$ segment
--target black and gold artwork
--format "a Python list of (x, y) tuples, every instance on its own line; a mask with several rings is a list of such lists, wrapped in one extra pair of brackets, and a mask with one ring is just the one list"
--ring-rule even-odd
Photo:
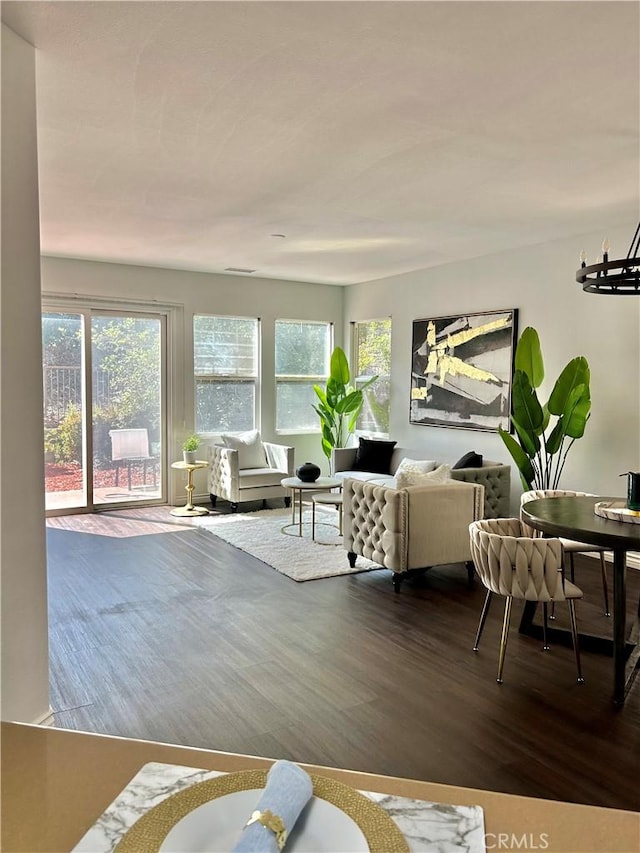
[(417, 320), (413, 322), (410, 423), (424, 425), (494, 431), (500, 428), (510, 430), (510, 398), (514, 349), (517, 332), (517, 309)]

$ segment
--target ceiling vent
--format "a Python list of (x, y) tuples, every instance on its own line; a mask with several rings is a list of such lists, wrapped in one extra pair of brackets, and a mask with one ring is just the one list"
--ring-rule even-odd
[(227, 267), (229, 268), (225, 268), (225, 271), (248, 274), (253, 273), (257, 270), (253, 269), (242, 268), (232, 267)]

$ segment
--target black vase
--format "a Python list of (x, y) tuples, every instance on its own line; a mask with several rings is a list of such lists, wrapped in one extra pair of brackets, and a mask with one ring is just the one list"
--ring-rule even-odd
[(301, 481), (310, 483), (316, 481), (320, 475), (321, 469), (315, 464), (311, 462), (305, 462), (296, 469), (296, 474)]

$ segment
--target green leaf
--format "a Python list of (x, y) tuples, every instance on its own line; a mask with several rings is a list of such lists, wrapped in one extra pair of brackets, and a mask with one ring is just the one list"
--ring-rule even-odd
[(326, 422), (322, 424), (322, 433), (323, 441), (330, 442), (331, 446), (335, 446), (335, 438), (334, 433), (331, 427), (330, 427)]
[(568, 401), (574, 389), (581, 384), (587, 386), (587, 395), (590, 379), (590, 372), (588, 364), (585, 358), (581, 356), (573, 359), (567, 364), (556, 381), (548, 403), (548, 408), (551, 413), (558, 416), (563, 414), (567, 406)]
[(561, 446), (565, 433), (565, 419), (561, 416), (553, 429), (546, 442), (546, 451), (549, 456), (551, 456), (558, 452)]
[(355, 390), (344, 397), (338, 402), (335, 408), (339, 414), (347, 414), (361, 407), (363, 402), (362, 392), (359, 390)]
[(543, 417), (542, 432), (545, 433), (550, 421), (550, 413), (547, 404), (544, 404), (542, 408), (543, 410)]
[(341, 347), (335, 347), (332, 353), (330, 363), (330, 378), (346, 387), (350, 380), (350, 372), (347, 358)]
[(520, 472), (522, 478), (528, 489), (532, 489), (532, 484), (535, 478), (535, 472), (529, 457), (517, 442), (506, 430), (499, 428), (499, 433), (508, 450), (516, 464)]
[(568, 402), (562, 418), (566, 423), (564, 428), (566, 435), (574, 439), (581, 438), (584, 434), (587, 421), (590, 415), (591, 402), (588, 387), (579, 384)]
[(359, 385), (359, 390), (363, 392), (376, 381), (379, 377), (380, 376), (376, 375), (367, 380), (364, 384)]
[(530, 385), (534, 388), (538, 388), (541, 384), (544, 378), (544, 363), (538, 333), (533, 327), (527, 327), (523, 332), (519, 339), (516, 349), (514, 364), (515, 370), (520, 370), (524, 372), (529, 379)]
[(357, 420), (362, 409), (363, 400), (360, 405), (354, 410), (348, 422), (348, 429), (350, 434), (354, 431), (356, 426)]
[(511, 419), (523, 449), (527, 453), (530, 458), (535, 456), (540, 449), (540, 440), (536, 434), (527, 432), (512, 416)]
[(327, 405), (331, 408), (335, 408), (338, 401), (344, 396), (345, 390), (345, 386), (330, 376), (326, 385), (326, 393)]
[(322, 441), (322, 449), (326, 457), (329, 459), (331, 458), (331, 454), (333, 447), (333, 443), (326, 440), (323, 436)]
[(318, 385), (314, 384), (313, 388), (316, 394), (322, 403), (326, 404), (326, 395), (325, 390)]
[(544, 414), (536, 393), (530, 384), (528, 376), (524, 371), (516, 370), (514, 375), (512, 387), (512, 406), (514, 419), (524, 430), (534, 435), (539, 435), (543, 432)]

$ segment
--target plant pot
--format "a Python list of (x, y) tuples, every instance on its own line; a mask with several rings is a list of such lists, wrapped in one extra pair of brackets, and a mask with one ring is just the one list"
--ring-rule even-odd
[(197, 458), (197, 451), (191, 451), (183, 450), (183, 459), (184, 463), (188, 464), (192, 464), (197, 461), (196, 456)]
[(311, 462), (306, 462), (296, 469), (296, 474), (301, 481), (310, 483), (316, 481), (320, 475), (321, 470), (318, 466)]

